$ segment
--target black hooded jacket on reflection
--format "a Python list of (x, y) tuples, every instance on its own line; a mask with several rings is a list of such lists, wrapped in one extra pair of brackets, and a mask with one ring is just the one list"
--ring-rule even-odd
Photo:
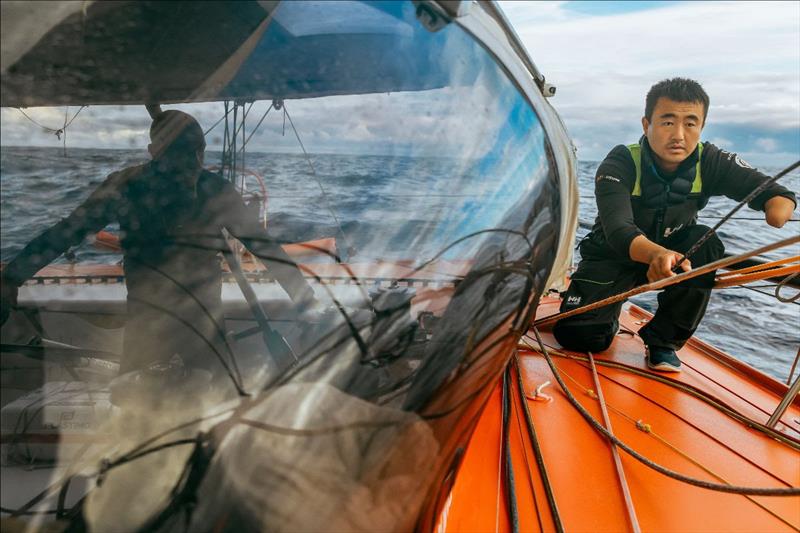
[[(211, 321), (218, 327), (222, 319), (221, 296), (222, 275), (219, 252), (228, 249), (222, 233), (223, 228), (242, 241), (249, 250), (263, 261), (272, 275), (284, 288), (295, 303), (310, 303), (314, 293), (294, 263), (278, 244), (267, 237), (266, 231), (259, 224), (257, 214), (246, 206), (232, 184), (213, 172), (201, 171), (194, 191), (171, 176), (158, 173), (153, 162), (113, 173), (79, 206), (68, 216), (30, 242), (4, 269), (2, 280), (19, 286), (71, 246), (80, 243), (85, 236), (113, 222), (119, 222), (128, 300), (128, 326), (135, 315), (156, 310), (171, 313), (176, 320), (191, 325)], [(130, 328), (126, 326), (126, 346), (129, 341)]]

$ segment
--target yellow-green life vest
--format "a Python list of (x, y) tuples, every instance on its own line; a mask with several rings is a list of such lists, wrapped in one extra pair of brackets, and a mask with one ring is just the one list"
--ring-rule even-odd
[[(627, 145), (627, 147), (635, 164), (636, 176), (634, 187), (632, 192), (632, 196), (641, 196), (641, 179), (642, 175), (641, 164), (641, 147), (639, 143)], [(698, 147), (698, 160), (696, 164), (696, 172), (690, 193), (700, 193), (702, 189), (701, 167), (701, 163), (703, 144), (699, 142)]]

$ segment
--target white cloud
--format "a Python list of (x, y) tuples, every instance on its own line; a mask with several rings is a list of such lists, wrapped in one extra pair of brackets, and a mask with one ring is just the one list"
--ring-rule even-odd
[[(624, 14), (596, 16), (570, 11), (562, 2), (510, 2), (500, 3), (539, 68), (559, 90), (552, 102), (562, 116), (583, 159), (601, 159), (614, 144), (633, 142), (641, 135), (640, 119), (643, 112), (645, 93), (655, 81), (677, 75), (690, 76), (703, 83), (712, 100), (708, 123), (715, 126), (716, 143), (739, 152), (758, 150), (776, 152), (793, 148), (777, 145), (790, 132), (800, 130), (800, 2), (688, 2)], [(354, 142), (385, 144), (387, 138), (439, 147), (463, 145), (478, 134), (493, 135), (494, 96), (479, 84), (477, 88), (445, 90), (438, 99), (435, 92), (344, 97), (289, 102), (290, 112), (309, 150)], [(99, 106), (85, 109), (69, 131), (68, 146), (145, 147), (150, 119), (142, 107)], [(2, 113), (2, 143), (59, 146), (60, 140), (30, 123), (18, 110), (3, 108)], [(290, 127), (283, 136), (281, 114), (272, 112), (252, 142), (252, 150), (298, 150)], [(222, 116), (221, 103), (172, 106), (192, 112), (206, 129)], [(26, 110), (36, 120), (56, 130), (64, 123), (64, 108)], [(251, 127), (270, 104), (259, 101), (247, 122)], [(220, 124), (208, 139), (210, 147), (220, 146), (223, 129)], [(776, 144), (740, 144), (755, 138), (771, 138)]]
[[(638, 123), (643, 111), (645, 94), (651, 85), (661, 79), (676, 76), (692, 77), (702, 83), (711, 97), (709, 122), (778, 131), (800, 128), (800, 2), (686, 2), (648, 10), (601, 17), (569, 14), (561, 5), (520, 2), (500, 2), (534, 61), (550, 82), (558, 86), (558, 94), (552, 101), (573, 135), (594, 137), (604, 130), (614, 130), (619, 122)], [(590, 157), (602, 157), (603, 153), (593, 153)], [(610, 142), (628, 142), (628, 138)]]
[(714, 137), (707, 140), (715, 145), (719, 147), (730, 151), (732, 144), (733, 146), (733, 142), (729, 139), (722, 137)]
[(771, 138), (759, 138), (754, 142), (755, 146), (756, 146), (766, 152), (775, 152), (778, 148), (778, 144), (776, 140)]

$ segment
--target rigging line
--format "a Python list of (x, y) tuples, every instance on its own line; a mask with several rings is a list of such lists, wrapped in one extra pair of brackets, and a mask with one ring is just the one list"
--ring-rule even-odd
[(650, 468), (666, 476), (681, 482), (702, 488), (719, 492), (728, 493), (768, 496), (800, 496), (800, 488), (796, 487), (788, 488), (769, 488), (737, 486), (714, 483), (684, 475), (663, 466), (640, 454), (605, 429), (577, 400), (571, 393), (561, 377), (552, 360), (546, 347), (545, 347), (537, 328), (532, 328), (535, 334), (548, 365), (568, 400), (592, 427), (625, 451), (634, 458)]
[[(797, 440), (767, 426), (740, 413), (731, 407), (699, 390), (692, 386), (623, 364), (606, 360), (596, 361), (600, 365), (625, 371), (629, 373), (649, 379), (682, 391), (700, 400), (751, 429), (754, 429), (796, 450), (800, 449), (800, 444)], [(752, 463), (747, 457), (742, 455), (723, 442), (708, 434), (688, 420), (684, 419), (684, 421), (713, 440), (726, 447), (744, 459)], [(587, 362), (586, 358), (560, 352), (551, 347), (552, 353), (569, 359)], [(678, 417), (677, 413), (655, 402), (638, 391), (633, 391), (638, 395), (657, 406)], [(611, 378), (607, 378), (626, 388), (631, 389), (626, 385), (622, 384)], [(539, 351), (534, 348), (523, 339), (527, 347), (535, 351)], [(788, 485), (785, 481), (775, 478)]]
[[(748, 286), (741, 286), (737, 287), (726, 287), (729, 288), (733, 289), (740, 288), (750, 290), (770, 297), (774, 297), (774, 294), (759, 290), (755, 288)], [(800, 302), (791, 302), (792, 304), (800, 306)]]
[(245, 147), (246, 131), (246, 118), (248, 114), (254, 103), (252, 101), (250, 105), (246, 111), (244, 109), (244, 104), (242, 104), (242, 111), (243, 111), (240, 130), (242, 134), (241, 161), (241, 188), (243, 194), (245, 190), (246, 175), (245, 177), (244, 171), (246, 168), (246, 151)]
[[(344, 231), (341, 223), (334, 210), (329, 197), (320, 180), (316, 173), (315, 168), (308, 153), (290, 116), (285, 101), (280, 104), (284, 113), (284, 117), (288, 117), (291, 126), (294, 133), (303, 152), (305, 159), (311, 170), (311, 174), (318, 186), (321, 192), (326, 205), (335, 222), (348, 250), (348, 255), (355, 249), (349, 237)], [(367, 293), (362, 287), (360, 291), (366, 301), (372, 302)]]
[(533, 326), (547, 325), (568, 317), (580, 314), (621, 301), (642, 293), (661, 289), (707, 273), (729, 265), (740, 262), (744, 259), (786, 246), (800, 242), (800, 236), (787, 238), (746, 253), (735, 256), (726, 257), (692, 270), (637, 287), (628, 291), (612, 296), (596, 302), (579, 307), (570, 311), (556, 313), (535, 321)]
[(241, 418), (236, 423), (248, 426), (271, 433), (288, 436), (311, 437), (333, 433), (337, 433), (362, 429), (381, 429), (391, 427), (402, 427), (410, 423), (409, 422), (397, 421), (368, 421), (370, 420), (357, 421), (347, 424), (322, 428), (315, 428), (307, 429), (279, 426), (249, 419)]
[[(762, 217), (731, 217), (727, 220), (748, 221), (759, 221), (763, 222), (765, 219)], [(714, 219), (718, 220), (724, 218), (723, 216), (707, 215), (699, 214), (698, 216), (701, 218)], [(786, 222), (800, 222), (800, 219), (796, 218), (791, 218)]]
[(206, 415), (189, 420), (167, 429), (158, 434), (148, 438), (138, 444), (123, 455), (120, 458), (136, 454), (141, 451), (170, 434), (192, 426), (197, 425), (209, 420), (231, 414), (243, 406), (247, 406), (251, 404), (250, 398), (246, 398), (234, 407), (230, 407), (219, 412)]
[(798, 363), (798, 360), (800, 360), (800, 347), (798, 347), (798, 351), (790, 370), (789, 375), (786, 382), (787, 386), (791, 386), (792, 380), (794, 376), (794, 373)]
[[(610, 445), (621, 490), (622, 490), (629, 521), (634, 532), (641, 533), (641, 529), (636, 514), (629, 487), (619, 453), (615, 444), (610, 441)], [(606, 404), (592, 352), (587, 352), (594, 384), (597, 391), (597, 398), (599, 402), (604, 423), (609, 433), (613, 434), (612, 425), (608, 413)]]
[(229, 142), (229, 153), (231, 154), (232, 162), (230, 170), (230, 180), (235, 186), (236, 179), (237, 159), (238, 155), (237, 146), (238, 122), (238, 112), (239, 106), (234, 100), (233, 105), (233, 124), (231, 136)]
[(511, 526), (512, 533), (519, 533), (519, 517), (518, 513), (513, 462), (511, 454), (510, 431), (510, 417), (511, 405), (510, 377), (511, 368), (507, 363), (502, 380), (502, 428), (501, 432), (502, 446), (502, 453), (505, 459), (503, 471), (503, 478), (506, 491), (506, 500), (509, 522)]
[(273, 108), (274, 104), (272, 102), (260, 119), (253, 130), (247, 138), (243, 144), (246, 145), (259, 128), (266, 117)]
[[(657, 440), (675, 452), (720, 481), (728, 485), (732, 484), (726, 479), (701, 463), (688, 454), (684, 452), (653, 431), (649, 424), (644, 424), (639, 421), (634, 421), (626, 415), (619, 413), (631, 421), (637, 428), (646, 433), (651, 435)], [(800, 528), (790, 522), (749, 495), (743, 494), (746, 499), (794, 530), (800, 532)]]
[[(518, 405), (514, 411), (517, 424), (517, 428), (521, 437), (521, 441), (522, 451), (525, 462), (528, 483), (533, 499), (534, 508), (540, 533), (544, 533), (544, 529), (537, 495), (533, 481), (531, 465), (528, 456), (528, 450), (524, 441), (522, 424), (520, 414), (521, 409)], [(515, 352), (513, 361), (511, 363), (517, 372), (517, 382), (520, 380), (517, 356)], [(516, 403), (521, 402), (518, 397)]]
[(208, 135), (212, 130), (224, 120), (227, 118), (229, 112), (226, 108), (225, 112), (222, 117), (203, 133), (204, 137)]
[(10, 512), (12, 518), (33, 513), (28, 512), (31, 508), (43, 501), (57, 491), (81, 469), (79, 467), (87, 466), (90, 461), (89, 459), (85, 459), (82, 464), (75, 466), (73, 470), (68, 469), (61, 478), (40, 492), (20, 507), (12, 511), (6, 511), (4, 508), (4, 512)]
[(799, 298), (800, 300), (800, 290), (793, 296), (786, 298), (782, 297), (780, 294), (781, 289), (788, 283), (795, 278), (798, 277), (799, 272), (795, 272), (795, 273), (785, 278), (776, 285), (774, 295), (776, 299), (783, 303), (796, 303)]
[[(425, 407), (413, 410), (424, 420), (432, 420), (444, 418), (453, 414), (475, 398), (477, 396), (482, 393), (484, 387), (488, 386), (492, 381), (497, 379), (497, 375), (491, 373), (487, 373), (488, 377), (483, 380), (464, 396), (455, 400), (450, 406), (444, 406), (438, 411), (430, 413), (423, 413)], [(474, 359), (476, 360), (500, 344), (513, 334), (507, 333), (494, 341), (488, 346), (482, 350), (479, 356)], [(492, 359), (484, 360), (478, 365), (471, 367), (473, 371), (477, 373), (481, 369), (492, 362)]]
[(748, 283), (757, 281), (778, 279), (784, 277), (777, 285), (783, 286), (792, 281), (800, 271), (800, 263), (786, 266), (742, 274), (735, 270), (724, 274), (718, 275), (715, 280), (715, 286), (742, 285)]
[(66, 106), (65, 109), (64, 125), (61, 130), (61, 132), (63, 135), (63, 157), (67, 157), (67, 152), (66, 143), (67, 135), (66, 128), (68, 119), (69, 107), (70, 106)]
[[(231, 408), (224, 411), (195, 419), (178, 425), (144, 441), (130, 451), (126, 455), (119, 458), (115, 463), (123, 463), (143, 456), (166, 447), (178, 445), (182, 443), (178, 441), (172, 441), (166, 444), (170, 446), (161, 445), (149, 449), (145, 448), (150, 444), (156, 442), (168, 434), (215, 417), (221, 416), (228, 413), (234, 412), (237, 408)], [(70, 480), (76, 472), (89, 463), (90, 459), (85, 459), (81, 465), (77, 465), (72, 472), (68, 470), (61, 478), (39, 493), (21, 507), (16, 510), (10, 512), (12, 517), (28, 514), (29, 509), (62, 488), (64, 483)], [(103, 472), (101, 467), (101, 471), (96, 472), (93, 476), (99, 476)], [(196, 443), (197, 438), (191, 440)], [(110, 465), (114, 463), (107, 463), (106, 466)]]
[(800, 261), (800, 255), (791, 256), (777, 260), (767, 262), (739, 269), (732, 269), (718, 275), (718, 277), (725, 277), (735, 275), (740, 275), (753, 272), (760, 272), (758, 271), (773, 269), (778, 266)]
[(564, 528), (556, 502), (554, 492), (547, 472), (546, 465), (530, 411), (522, 379), (522, 374), (519, 363), (519, 356), (515, 353), (515, 365), (517, 372), (517, 380), (520, 399), (524, 410), (529, 437), (533, 446), (534, 452), (542, 483), (544, 487), (545, 493), (557, 533), (564, 533)]
[[(609, 404), (606, 404), (608, 408), (628, 421), (641, 431), (651, 436), (669, 448), (717, 479), (727, 484), (731, 484), (725, 478), (718, 474), (672, 444), (653, 430), (651, 425), (643, 422), (642, 420), (636, 420), (619, 409)], [(799, 531), (795, 526), (791, 524), (776, 513), (760, 503), (752, 497), (748, 495), (742, 495), (756, 505), (782, 522)], [(588, 389), (567, 373), (561, 370), (564, 375), (585, 393), (596, 400), (600, 400), (599, 395)], [(638, 391), (607, 376), (603, 376), (611, 381), (652, 402), (652, 400)], [(756, 463), (754, 463), (745, 456), (737, 454), (755, 466), (779, 481), (786, 483), (782, 480)], [(733, 451), (729, 446), (703, 431), (687, 421), (693, 427), (697, 429), (713, 440)], [(596, 382), (595, 386), (599, 389), (599, 384)]]
[[(107, 472), (112, 469), (143, 457), (169, 448), (190, 444), (196, 444), (198, 441), (198, 437), (188, 438), (178, 439), (157, 445), (150, 448), (146, 448), (136, 453), (117, 459), (116, 461), (105, 463), (96, 474), (101, 477)], [(98, 484), (101, 482), (98, 479)]]
[(15, 108), (31, 122), (46, 131), (50, 133), (57, 133), (61, 132), (66, 128), (67, 128), (83, 109), (87, 107), (86, 105), (83, 105), (73, 116), (69, 121), (66, 121), (64, 126), (60, 129), (54, 129), (44, 125), (35, 120), (31, 117), (21, 108)]
[(503, 475), (501, 475), (503, 451), (503, 431), (499, 432), (500, 441), (498, 447), (498, 457), (496, 470), (497, 474), (496, 495), (495, 524), (494, 533), (499, 533), (500, 509), (501, 491)]
[(532, 243), (526, 234), (520, 231), (516, 230), (501, 228), (488, 228), (473, 232), (457, 239), (446, 246), (431, 258), (414, 267), (408, 276), (414, 275), (438, 259), (453, 247), (473, 237), (486, 233), (506, 233), (519, 236), (524, 239), (528, 247), (528, 253), (534, 249)]
[[(640, 391), (612, 377), (604, 375), (606, 379), (640, 397), (646, 401), (678, 418), (707, 438), (721, 446), (762, 472), (790, 488), (791, 484), (767, 469), (739, 451), (734, 447), (721, 440), (694, 423), (690, 420), (684, 418), (674, 411), (658, 403)], [(592, 396), (593, 391), (587, 389), (568, 373), (560, 370), (566, 377), (589, 395)], [(638, 426), (638, 422), (620, 410), (608, 404), (609, 408)], [(603, 365), (620, 370), (629, 370), (623, 366)], [(642, 372), (634, 372), (634, 374), (644, 377), (650, 377), (650, 374)], [(586, 358), (575, 358), (575, 361), (586, 362)], [(658, 381), (666, 386), (671, 384), (666, 381)]]
[(80, 112), (88, 106), (86, 105), (82, 105), (79, 109), (72, 117), (64, 126), (64, 130), (66, 130), (80, 113), (82, 113)]
[(316, 173), (314, 166), (306, 150), (292, 119), (284, 101), (283, 106), (284, 112), (300, 145), (306, 160), (311, 170), (311, 173), (321, 191), (327, 207), (334, 219), (349, 249), (354, 248), (349, 238), (344, 232), (340, 221), (333, 209), (328, 195)]
[(48, 127), (43, 125), (32, 118), (20, 108), (15, 108), (21, 113), (31, 122), (50, 133), (55, 133), (59, 130)]
[(682, 263), (694, 254), (710, 237), (714, 235), (716, 230), (724, 224), (734, 214), (758, 195), (787, 174), (800, 166), (800, 159), (798, 161), (789, 166), (771, 178), (759, 185), (713, 227), (706, 232), (682, 257), (673, 267), (673, 271), (677, 271)]
[(772, 414), (764, 408), (756, 404), (732, 388), (727, 387), (707, 374), (701, 371), (687, 362), (685, 362), (686, 366), (691, 369), (699, 375), (728, 393), (754, 408), (755, 410), (760, 411), (766, 415)]
[(236, 127), (234, 135), (238, 135), (242, 130), (244, 126), (244, 120), (249, 113), (255, 102), (251, 102), (247, 109), (244, 108), (245, 104), (243, 103), (241, 104), (242, 110), (242, 122)]

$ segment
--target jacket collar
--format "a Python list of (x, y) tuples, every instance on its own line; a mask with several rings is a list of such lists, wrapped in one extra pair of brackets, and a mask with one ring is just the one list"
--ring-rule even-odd
[(661, 181), (669, 182), (673, 180), (678, 176), (684, 177), (693, 181), (695, 176), (695, 167), (699, 159), (699, 144), (695, 149), (685, 160), (681, 162), (676, 170), (672, 173), (667, 173), (660, 168), (656, 163), (650, 146), (647, 137), (643, 135), (640, 139), (639, 143), (642, 149), (642, 166), (643, 174), (649, 174)]

